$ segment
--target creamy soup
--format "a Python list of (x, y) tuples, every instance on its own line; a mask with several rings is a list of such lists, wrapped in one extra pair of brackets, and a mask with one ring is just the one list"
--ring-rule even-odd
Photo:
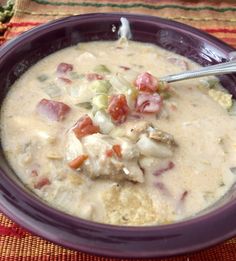
[(94, 42), (84, 43), (61, 50), (43, 59), (27, 71), (11, 88), (2, 107), (1, 122), (1, 134), (4, 152), (12, 167), (24, 184), (51, 206), (73, 215), (98, 222), (122, 225), (144, 225), (172, 223), (195, 215), (221, 198), (231, 187), (235, 180), (234, 172), (236, 164), (236, 119), (230, 113), (233, 102), (230, 94), (222, 88), (216, 78), (208, 78), (184, 81), (173, 84), (167, 84), (157, 80), (162, 76), (200, 67), (187, 59), (153, 45), (129, 41), (122, 39), (116, 42)]

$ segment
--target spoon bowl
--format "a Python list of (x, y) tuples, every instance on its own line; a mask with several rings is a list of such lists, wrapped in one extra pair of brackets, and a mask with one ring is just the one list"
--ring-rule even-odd
[(201, 68), (196, 70), (183, 72), (181, 73), (170, 75), (159, 78), (160, 81), (167, 82), (169, 83), (178, 81), (201, 77), (206, 76), (217, 75), (228, 74), (236, 72), (236, 61), (234, 60), (232, 61), (226, 62)]

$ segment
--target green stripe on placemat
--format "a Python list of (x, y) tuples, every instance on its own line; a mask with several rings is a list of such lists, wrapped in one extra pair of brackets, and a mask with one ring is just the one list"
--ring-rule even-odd
[(218, 12), (236, 11), (236, 7), (229, 7), (219, 8), (210, 6), (194, 7), (190, 7), (178, 5), (172, 5), (170, 4), (158, 6), (148, 4), (140, 3), (127, 4), (121, 3), (123, 4), (109, 3), (88, 2), (80, 2), (82, 3), (74, 2), (52, 2), (45, 0), (31, 0), (31, 1), (36, 3), (45, 5), (62, 6), (78, 6), (87, 7), (85, 6), (94, 7), (105, 7), (122, 8), (126, 8), (124, 9), (131, 8), (139, 8), (139, 7), (148, 9), (159, 10), (169, 8), (180, 9), (188, 11), (195, 11), (208, 10)]
[(0, 22), (5, 22), (9, 21), (13, 14), (13, 9), (14, 1), (12, 0), (8, 0), (5, 6), (2, 6), (0, 3)]

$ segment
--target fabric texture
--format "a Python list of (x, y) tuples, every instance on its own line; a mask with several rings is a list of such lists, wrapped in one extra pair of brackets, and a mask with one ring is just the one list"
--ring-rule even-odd
[[(121, 12), (149, 14), (182, 22), (203, 30), (221, 39), (236, 48), (236, 1), (232, 0), (222, 1), (218, 0), (202, 1), (193, 0), (189, 1), (153, 0), (87, 0), (15, 0), (14, 15), (8, 24), (0, 24), (0, 29), (6, 30), (4, 36), (0, 37), (0, 44), (33, 27), (54, 19), (67, 16), (85, 13), (102, 12)], [(36, 261), (40, 260), (44, 261), (48, 260), (69, 261), (79, 260), (94, 261), (114, 261), (119, 259), (108, 258), (95, 256), (67, 249), (47, 241), (39, 237), (33, 235), (17, 225), (0, 213), (0, 261)], [(206, 261), (210, 260), (223, 261), (236, 261), (236, 238), (234, 238), (211, 248), (191, 254), (177, 257), (157, 259), (163, 261)], [(7, 2), (4, 0), (0, 0), (0, 5)], [(125, 261), (128, 259), (121, 259)]]

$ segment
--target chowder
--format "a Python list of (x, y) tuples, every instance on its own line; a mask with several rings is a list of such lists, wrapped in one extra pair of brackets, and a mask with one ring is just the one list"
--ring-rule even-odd
[(45, 58), (29, 69), (11, 88), (2, 107), (1, 118), (1, 137), (5, 154), (15, 172), (25, 185), (51, 206), (75, 216), (99, 222), (120, 225), (144, 225), (173, 223), (192, 216), (216, 202), (230, 189), (235, 180), (234, 169), (236, 165), (236, 122), (232, 112), (233, 103), (232, 96), (224, 90), (215, 77), (184, 81), (171, 84), (162, 83), (157, 79), (162, 76), (200, 67), (187, 59), (153, 45), (119, 39), (117, 42), (94, 42), (84, 43), (61, 50)]

